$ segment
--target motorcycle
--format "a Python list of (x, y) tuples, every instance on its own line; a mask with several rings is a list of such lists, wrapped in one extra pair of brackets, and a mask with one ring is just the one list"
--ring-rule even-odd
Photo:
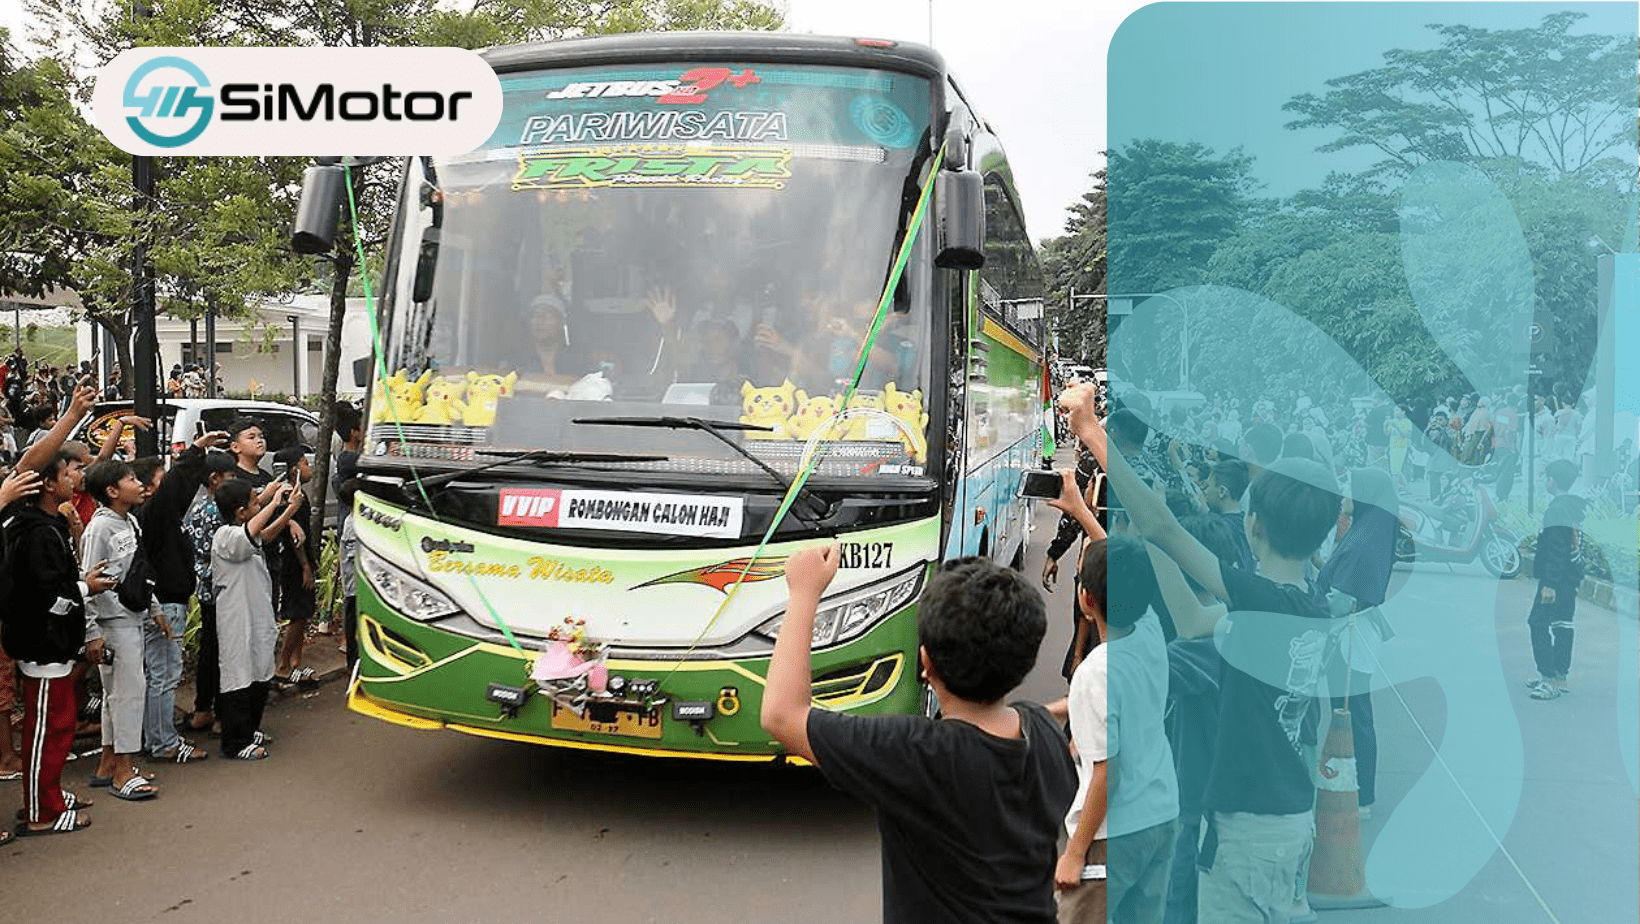
[[(1472, 476), (1461, 481), (1437, 502), (1406, 501), (1401, 504), (1395, 549), (1396, 562), (1470, 563), (1478, 558), (1489, 573), (1501, 579), (1512, 579), (1520, 573), (1523, 563), (1519, 547), (1521, 538), (1499, 522), (1497, 509), (1488, 490)], [(1464, 499), (1461, 507), (1447, 504), (1454, 496), (1453, 491)]]

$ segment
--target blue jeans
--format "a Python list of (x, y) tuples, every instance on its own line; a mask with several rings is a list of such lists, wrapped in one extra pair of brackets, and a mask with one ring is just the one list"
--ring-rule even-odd
[(1198, 918), (1197, 903), (1197, 854), (1201, 833), (1201, 817), (1196, 814), (1181, 814), (1179, 833), (1175, 844), (1173, 864), (1170, 874), (1164, 924), (1197, 924)]
[[(147, 681), (144, 711), (143, 744), (150, 756), (173, 750), (182, 740), (174, 725), (175, 693), (180, 684), (182, 668), (183, 635), (186, 627), (188, 605), (155, 603), (152, 617), (143, 624), (144, 650), (144, 664)], [(169, 639), (155, 620), (164, 620), (169, 630)]]

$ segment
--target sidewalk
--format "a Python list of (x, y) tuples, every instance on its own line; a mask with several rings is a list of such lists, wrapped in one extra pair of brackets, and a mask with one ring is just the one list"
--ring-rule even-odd
[[(338, 627), (335, 635), (309, 634), (300, 666), (314, 670), (314, 683), (296, 687), (275, 686), (268, 702), (275, 703), (311, 692), (315, 686), (346, 678), (349, 673), (344, 654), (339, 648), (344, 640)], [(190, 671), (185, 675), (176, 695), (177, 710), (185, 717), (192, 712), (195, 693), (194, 674)]]

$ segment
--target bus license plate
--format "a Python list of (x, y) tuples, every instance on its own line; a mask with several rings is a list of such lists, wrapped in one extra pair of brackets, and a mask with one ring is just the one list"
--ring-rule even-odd
[(621, 710), (615, 713), (613, 722), (593, 721), (590, 708), (584, 716), (578, 716), (572, 711), (554, 702), (550, 725), (556, 730), (573, 731), (617, 736), (659, 739), (662, 735), (662, 723), (659, 709), (653, 709), (643, 712)]

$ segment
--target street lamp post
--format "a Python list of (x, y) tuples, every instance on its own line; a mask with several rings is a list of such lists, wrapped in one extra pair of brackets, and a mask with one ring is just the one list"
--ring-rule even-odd
[(300, 382), (300, 364), (302, 359), (300, 323), (298, 315), (292, 314), (286, 316), (291, 325), (292, 335), (292, 393), (299, 402), (302, 398)]

